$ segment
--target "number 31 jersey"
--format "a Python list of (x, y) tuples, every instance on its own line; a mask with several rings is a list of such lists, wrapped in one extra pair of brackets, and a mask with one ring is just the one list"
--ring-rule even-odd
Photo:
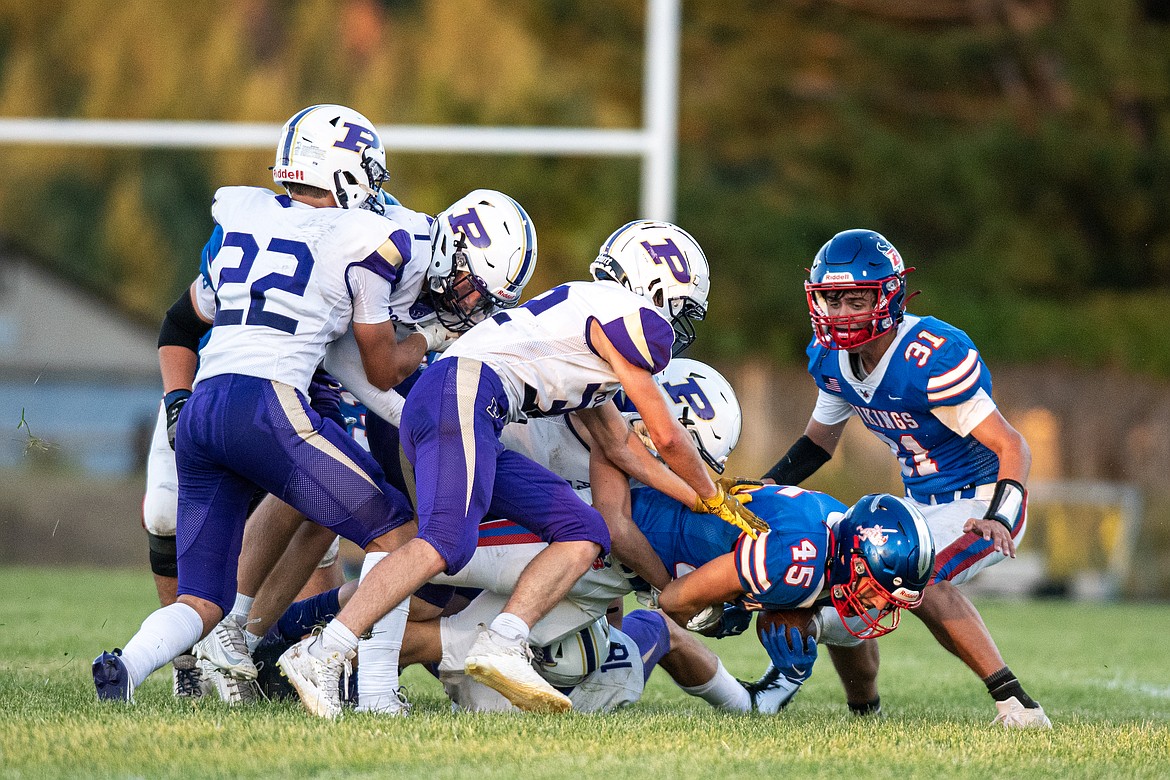
[(862, 380), (854, 374), (847, 351), (825, 349), (814, 340), (808, 349), (809, 371), (821, 391), (812, 417), (830, 426), (855, 415), (889, 446), (902, 463), (902, 474), (907, 493), (918, 499), (997, 481), (998, 457), (969, 433), (997, 408), (991, 397), (991, 377), (971, 339), (962, 331), (934, 317), (918, 317), (906, 314), (894, 340), (873, 372)]
[(348, 329), (350, 322), (377, 323), (390, 319), (389, 296), (404, 263), (403, 254), (391, 237), (398, 227), (386, 219), (369, 211), (334, 208), (310, 208), (263, 188), (229, 187), (218, 190), (212, 211), (223, 241), (206, 265), (204, 275), (215, 295), (215, 318), (209, 341), (202, 349), (196, 382), (221, 374), (234, 373), (274, 380), (293, 386), (304, 394), (328, 344)]
[(580, 281), (560, 285), (514, 309), (503, 311), (472, 328), (443, 353), (443, 358), (458, 356), (480, 360), (494, 370), (502, 381), (509, 400), (509, 423), (532, 417), (563, 415), (579, 409), (596, 407), (611, 399), (621, 386), (610, 364), (595, 352), (589, 334), (592, 323), (597, 322), (609, 340), (627, 361), (654, 374), (665, 368), (670, 359), (674, 336), (672, 325), (642, 297), (611, 281)]

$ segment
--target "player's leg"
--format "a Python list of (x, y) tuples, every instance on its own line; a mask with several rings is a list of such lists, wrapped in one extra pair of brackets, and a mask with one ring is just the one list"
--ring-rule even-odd
[(875, 715), (880, 713), (880, 698), (877, 685), (877, 679), (880, 663), (880, 656), (876, 640), (871, 639), (855, 644), (845, 645), (824, 643), (843, 686), (850, 711), (857, 715)]
[(503, 449), (497, 459), (495, 488), (490, 509), (491, 516), (511, 518), (549, 543), (524, 569), (502, 613), (492, 621), (468, 656), (467, 671), (478, 680), (499, 690), (521, 709), (567, 710), (568, 702), (524, 663), (529, 650), (527, 644), (532, 627), (564, 598), (578, 578), (602, 555), (608, 552), (608, 530), (598, 512), (582, 500), (562, 478), (520, 454)]
[(719, 657), (692, 635), (672, 620), (665, 619), (663, 613), (637, 609), (624, 617), (621, 631), (635, 640), (643, 660), (645, 679), (657, 662), (684, 692), (702, 699), (716, 708), (736, 712), (747, 712), (753, 710), (753, 702), (748, 690), (725, 669)]
[[(978, 572), (1005, 559), (1005, 555), (994, 551), (992, 543), (975, 534), (963, 533), (962, 527), (970, 517), (981, 517), (988, 507), (986, 501), (960, 500), (949, 504), (934, 506), (918, 505), (926, 518), (936, 545), (936, 573), (924, 592), (923, 603), (910, 612), (923, 621), (942, 646), (962, 660), (986, 685), (997, 706), (996, 722), (1008, 727), (1050, 727), (1050, 722), (1040, 705), (1027, 694), (1004, 660), (976, 608), (956, 586), (968, 580)], [(1013, 541), (1020, 542), (1026, 530), (1026, 516), (1022, 515), (1012, 533)]]
[[(165, 410), (160, 403), (160, 410), (153, 433), (146, 467), (146, 486), (142, 508), (142, 522), (147, 534), (150, 564), (160, 604), (165, 607), (177, 601), (177, 570), (176, 529), (178, 482), (175, 455), (167, 439)], [(195, 656), (188, 651), (177, 656), (173, 663), (173, 694), (181, 698), (198, 698), (208, 691), (200, 672)]]

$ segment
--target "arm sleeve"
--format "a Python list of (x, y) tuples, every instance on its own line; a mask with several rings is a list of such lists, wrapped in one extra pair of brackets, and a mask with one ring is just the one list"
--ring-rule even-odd
[(942, 406), (934, 407), (931, 411), (934, 416), (947, 427), (962, 437), (969, 435), (978, 425), (997, 409), (996, 403), (981, 387), (973, 397), (959, 404), (952, 406)]
[(375, 387), (368, 381), (357, 344), (351, 330), (328, 346), (323, 366), (348, 390), (374, 414), (396, 427), (400, 424), (405, 398), (393, 389), (383, 391)]
[(193, 352), (198, 352), (200, 341), (212, 326), (199, 317), (192, 302), (189, 289), (185, 289), (165, 315), (159, 334), (158, 347), (177, 346), (188, 348)]

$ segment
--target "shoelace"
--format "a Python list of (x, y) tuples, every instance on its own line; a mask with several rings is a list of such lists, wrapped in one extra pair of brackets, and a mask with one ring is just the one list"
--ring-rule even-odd
[(250, 656), (244, 636), (244, 626), (251, 623), (242, 624), (232, 619), (230, 627), (227, 621), (217, 624), (213, 630), (217, 639), (221, 644), (232, 652), (242, 656)]
[(198, 697), (202, 695), (202, 691), (201, 682), (202, 678), (200, 672), (196, 666), (188, 669), (176, 669), (176, 683), (179, 696)]

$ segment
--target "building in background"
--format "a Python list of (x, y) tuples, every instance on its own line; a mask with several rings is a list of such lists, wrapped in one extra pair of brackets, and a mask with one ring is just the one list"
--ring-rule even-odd
[(0, 247), (0, 432), (0, 469), (20, 468), (30, 458), (94, 474), (119, 475), (132, 473), (142, 465), (161, 392), (156, 343), (158, 325), (133, 319), (93, 289), (61, 272), (32, 254), (5, 246)]

